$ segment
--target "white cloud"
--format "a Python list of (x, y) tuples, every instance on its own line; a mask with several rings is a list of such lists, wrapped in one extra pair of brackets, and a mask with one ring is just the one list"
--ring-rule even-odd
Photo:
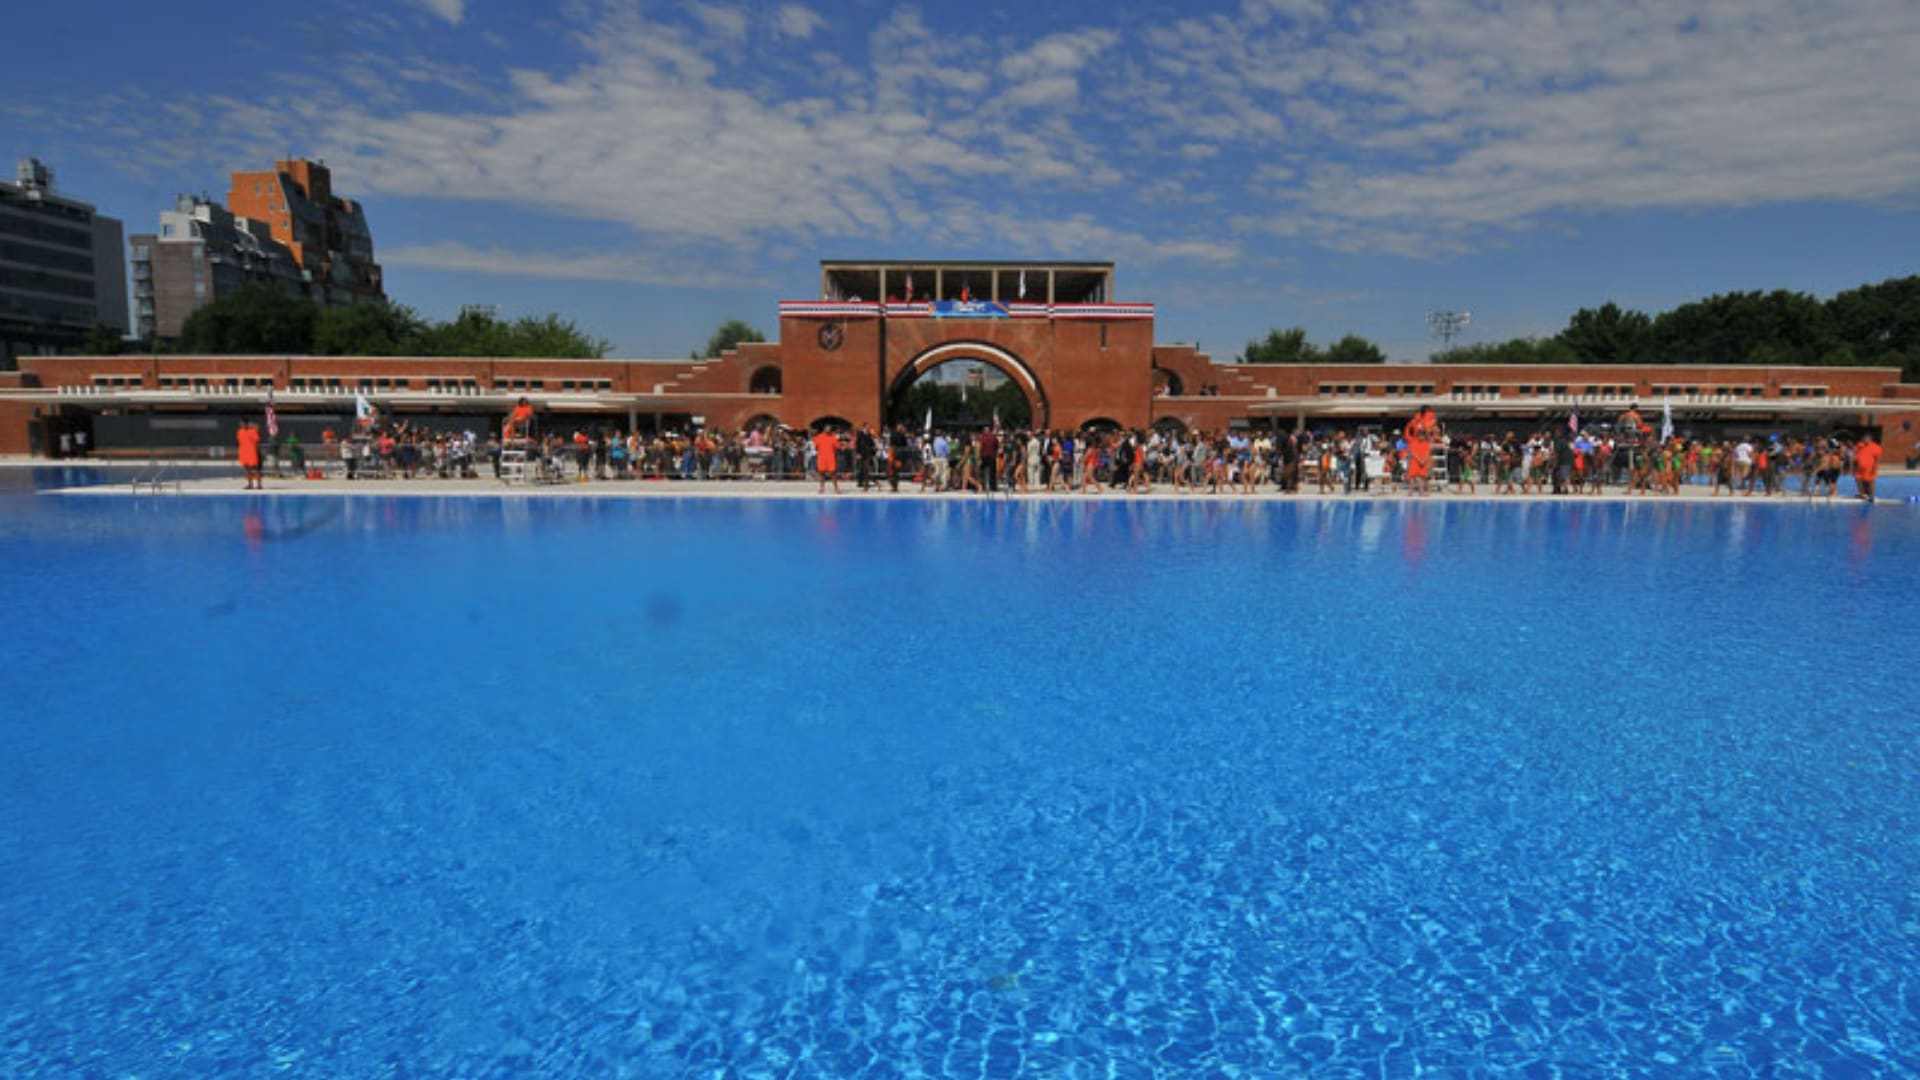
[(1266, 153), (1297, 147), (1300, 179), (1263, 175), (1275, 205), (1246, 224), (1341, 249), (1432, 255), (1469, 249), (1503, 232), (1534, 227), (1549, 217), (1603, 211), (1742, 206), (1804, 200), (1874, 201), (1920, 191), (1920, 66), (1920, 8), (1904, 0), (1820, 0), (1792, 5), (1534, 3), (1521, 0), (1414, 0), (1369, 10), (1363, 22), (1316, 16), (1313, 4), (1296, 5), (1281, 18), (1250, 2), (1243, 18), (1195, 17), (1150, 34), (1156, 67), (1191, 74), (1191, 81), (1160, 91), (1148, 105), (1169, 138), (1198, 136)]
[[(896, 6), (857, 43), (821, 47), (819, 14), (798, 2), (752, 7), (711, 0), (642, 14), (629, 0), (575, 0), (561, 7), (566, 62), (505, 70), (388, 50), (333, 57), (276, 99), (207, 96), (56, 110), (68, 130), (135, 145), (173, 169), (187, 155), (226, 165), (301, 147), (332, 162), (341, 188), (378, 198), (456, 199), (616, 225), (650, 250), (697, 246), (742, 260), (770, 248), (883, 247), (1229, 261), (1257, 237), (1336, 250), (1430, 256), (1466, 251), (1596, 212), (1749, 206), (1794, 201), (1889, 201), (1920, 195), (1920, 7), (1907, 0), (1808, 0), (1790, 5), (1741, 5), (1711, 0), (1584, 5), (1565, 0), (1397, 0), (1331, 12), (1313, 0), (1254, 0), (1137, 30), (1097, 24), (1032, 40), (979, 19), (935, 28), (915, 9)], [(182, 134), (166, 149), (138, 137), (147, 119)], [(413, 0), (453, 22), (466, 14), (459, 0)]]
[(775, 27), (780, 34), (788, 38), (809, 39), (826, 22), (822, 16), (806, 6), (795, 3), (780, 4), (774, 14)]
[(722, 5), (696, 2), (689, 5), (689, 11), (712, 34), (727, 41), (736, 42), (744, 40), (747, 34), (748, 24), (747, 14), (743, 9)]
[(431, 244), (396, 247), (380, 252), (380, 262), (391, 267), (562, 280), (626, 282), (684, 287), (731, 288), (760, 284), (751, 273), (734, 274), (713, 270), (709, 261), (680, 258), (649, 260), (633, 255), (591, 251), (561, 252), (513, 251), (497, 247), (477, 248), (455, 240)]
[(467, 0), (407, 0), (408, 3), (453, 25), (458, 25), (464, 20)]

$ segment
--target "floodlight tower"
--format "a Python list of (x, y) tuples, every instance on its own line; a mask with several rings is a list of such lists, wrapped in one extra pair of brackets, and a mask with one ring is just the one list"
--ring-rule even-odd
[(1426, 321), (1432, 333), (1441, 343), (1443, 349), (1450, 347), (1456, 336), (1470, 321), (1471, 313), (1467, 311), (1435, 310), (1427, 314)]

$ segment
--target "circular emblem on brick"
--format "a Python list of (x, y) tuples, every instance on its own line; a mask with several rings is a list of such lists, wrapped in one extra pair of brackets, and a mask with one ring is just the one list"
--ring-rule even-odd
[(844, 330), (840, 323), (828, 322), (820, 328), (817, 336), (819, 345), (823, 350), (831, 352), (836, 350), (844, 343)]

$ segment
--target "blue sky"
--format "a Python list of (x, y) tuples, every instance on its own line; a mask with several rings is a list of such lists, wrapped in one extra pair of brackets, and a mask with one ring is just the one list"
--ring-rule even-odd
[(975, 4), (428, 0), (136, 4), (71, 0), (8, 11), (0, 153), (48, 159), (63, 190), (146, 230), (178, 191), (225, 193), (228, 173), (290, 154), (326, 159), (339, 192), (364, 199), (392, 298), (438, 318), (479, 302), (512, 314), (561, 311), (629, 356), (682, 356), (730, 316), (775, 333), (774, 302), (813, 293), (819, 258), (1115, 259), (1120, 299), (1158, 302), (1160, 341), (1194, 341), (1222, 360), (1271, 327), (1301, 324), (1320, 342), (1357, 331), (1411, 361), (1431, 350), (1423, 315), (1434, 308), (1471, 309), (1466, 341), (1555, 332), (1575, 308), (1609, 299), (1650, 310), (1725, 290), (1784, 287), (1820, 294), (1920, 271), (1920, 7), (1909, 0), (1587, 3), (1418, 0), (1346, 6), (1312, 2)]

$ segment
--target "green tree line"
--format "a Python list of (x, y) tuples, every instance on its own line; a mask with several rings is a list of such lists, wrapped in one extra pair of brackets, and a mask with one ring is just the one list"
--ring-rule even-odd
[(1901, 368), (1903, 381), (1920, 382), (1920, 274), (1847, 290), (1824, 302), (1808, 294), (1784, 290), (1718, 294), (1653, 315), (1609, 303), (1575, 312), (1564, 329), (1552, 336), (1465, 345), (1436, 353), (1434, 363), (1754, 364), (1828, 366), (1885, 366)]
[(1239, 362), (1253, 364), (1377, 364), (1386, 362), (1387, 356), (1378, 346), (1364, 337), (1350, 333), (1324, 348), (1309, 341), (1305, 328), (1297, 327), (1271, 330), (1266, 337), (1249, 342)]
[(543, 357), (548, 358), (604, 358), (611, 344), (585, 333), (556, 314), (503, 319), (484, 311), (468, 310), (444, 323), (423, 318), (406, 306), (379, 301), (332, 309), (264, 287), (249, 287), (201, 307), (187, 319), (177, 340), (163, 345), (165, 351), (216, 355), (261, 353), (302, 355)]

